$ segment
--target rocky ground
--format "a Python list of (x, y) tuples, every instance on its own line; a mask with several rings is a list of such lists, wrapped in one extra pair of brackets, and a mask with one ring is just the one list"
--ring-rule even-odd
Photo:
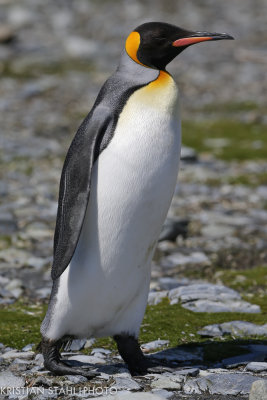
[[(267, 84), (264, 54), (266, 39), (265, 25), (266, 5), (265, 0), (234, 0), (227, 6), (219, 1), (184, 2), (180, 1), (102, 1), (59, 2), (35, 0), (0, 0), (0, 106), (1, 112), (0, 164), (0, 389), (0, 398), (16, 399), (61, 397), (72, 399), (105, 396), (112, 399), (142, 399), (232, 400), (249, 399), (267, 399), (267, 199), (266, 96)], [(183, 146), (181, 169), (175, 195), (154, 257), (148, 307), (140, 335), (143, 351), (169, 366), (164, 374), (149, 374), (143, 377), (131, 377), (110, 340), (82, 340), (71, 343), (62, 351), (72, 364), (81, 362), (96, 368), (101, 375), (90, 382), (80, 376), (54, 377), (44, 369), (42, 357), (35, 348), (40, 339), (39, 330), (51, 289), (50, 271), (53, 233), (57, 207), (58, 182), (66, 149), (81, 120), (89, 110), (102, 83), (115, 69), (124, 38), (132, 28), (147, 20), (163, 20), (196, 30), (228, 31), (238, 40), (218, 45), (210, 44), (188, 50), (169, 67), (179, 84), (183, 102), (184, 142), (197, 150)]]

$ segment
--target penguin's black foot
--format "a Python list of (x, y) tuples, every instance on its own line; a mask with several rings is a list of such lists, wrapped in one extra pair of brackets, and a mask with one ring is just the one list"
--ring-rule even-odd
[(42, 353), (44, 357), (44, 367), (56, 375), (81, 375), (91, 379), (101, 374), (87, 369), (79, 368), (75, 368), (68, 366), (61, 358), (60, 360), (60, 355), (59, 350), (61, 346), (61, 340), (55, 341), (51, 341), (43, 338), (41, 343)]
[(126, 334), (114, 335), (114, 340), (116, 341), (119, 353), (127, 365), (130, 372), (132, 376), (144, 375), (148, 373), (162, 373), (167, 371), (171, 369), (169, 369), (163, 366), (159, 365), (159, 361), (145, 357), (141, 350), (140, 346), (137, 339), (133, 336)]

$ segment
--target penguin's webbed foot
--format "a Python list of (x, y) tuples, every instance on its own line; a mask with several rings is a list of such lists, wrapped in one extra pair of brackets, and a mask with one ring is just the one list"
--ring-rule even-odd
[(137, 339), (133, 336), (126, 334), (114, 335), (114, 340), (116, 341), (119, 353), (127, 365), (130, 372), (132, 376), (144, 375), (148, 373), (155, 373), (159, 374), (170, 370), (171, 369), (160, 365), (158, 361), (144, 356)]
[(43, 338), (41, 345), (42, 349), (42, 353), (44, 357), (44, 367), (56, 375), (80, 375), (84, 376), (89, 379), (91, 379), (101, 374), (97, 373), (97, 372), (82, 368), (75, 368), (68, 366), (61, 358), (60, 360), (60, 355), (59, 350), (61, 346), (61, 340), (55, 341), (51, 341)]

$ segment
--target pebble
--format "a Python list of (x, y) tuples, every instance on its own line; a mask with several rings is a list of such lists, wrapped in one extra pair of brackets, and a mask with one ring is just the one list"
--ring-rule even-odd
[(192, 148), (186, 146), (182, 146), (181, 149), (181, 159), (182, 161), (191, 162), (196, 162), (198, 160), (198, 156), (195, 150)]
[(127, 391), (123, 392), (120, 392), (116, 394), (108, 396), (98, 397), (96, 398), (99, 400), (162, 400), (166, 398), (160, 395), (155, 394), (151, 393), (144, 393), (146, 392), (138, 393), (130, 393)]
[(215, 324), (204, 326), (200, 331), (199, 329), (198, 334), (202, 336), (213, 337), (218, 337), (227, 334), (240, 337), (259, 335), (257, 336), (267, 336), (267, 324), (263, 325), (259, 325), (252, 323), (244, 321), (232, 321), (220, 324)]
[(97, 353), (97, 354), (101, 354), (106, 356), (112, 353), (111, 350), (106, 349), (102, 348), (94, 348), (93, 350), (92, 348), (91, 354), (94, 355)]
[(65, 375), (65, 377), (66, 379), (74, 384), (79, 384), (87, 382), (88, 380), (87, 378), (81, 375)]
[(246, 365), (246, 370), (254, 372), (262, 372), (267, 371), (267, 362), (251, 362)]
[(162, 267), (167, 268), (172, 268), (176, 267), (180, 265), (191, 264), (200, 264), (205, 263), (209, 264), (209, 260), (207, 256), (204, 253), (200, 252), (194, 252), (189, 255), (184, 255), (180, 253), (174, 253), (161, 260), (161, 263)]
[(99, 358), (94, 356), (82, 355), (76, 355), (74, 356), (68, 357), (68, 360), (72, 360), (77, 361), (84, 363), (95, 364), (105, 364), (106, 362), (103, 358)]
[(176, 373), (179, 375), (195, 377), (199, 374), (199, 368), (184, 368), (186, 369), (176, 370)]
[(174, 396), (174, 392), (167, 390), (163, 389), (159, 389), (155, 388), (151, 390), (151, 394), (152, 393), (161, 397), (165, 399), (169, 399), (173, 397), (171, 396)]
[(129, 377), (120, 376), (116, 376), (115, 379), (115, 384), (112, 386), (114, 387), (118, 390), (124, 390), (137, 391), (141, 389), (141, 387), (136, 381)]
[(195, 312), (229, 312), (252, 313), (259, 313), (261, 308), (257, 305), (254, 305), (242, 300), (240, 294), (234, 290), (221, 285), (216, 285), (208, 283), (204, 283), (200, 284), (196, 284), (183, 286), (170, 290), (168, 294), (171, 304), (176, 304), (181, 301), (183, 307)]
[(186, 394), (194, 394), (209, 393), (213, 395), (244, 395), (249, 394), (252, 383), (256, 381), (258, 378), (247, 374), (237, 373), (215, 373), (213, 374), (209, 374), (204, 377), (197, 378), (187, 381), (183, 389)]
[(141, 349), (146, 352), (148, 352), (154, 350), (155, 350), (161, 347), (166, 346), (169, 344), (169, 340), (161, 340), (159, 339), (157, 340), (143, 344), (141, 345)]
[(249, 396), (249, 400), (267, 400), (267, 380), (257, 380), (253, 382)]
[(215, 239), (222, 238), (229, 236), (232, 236), (234, 233), (234, 229), (231, 227), (223, 225), (210, 225), (203, 227), (201, 231), (204, 236)]
[(155, 305), (159, 304), (162, 300), (163, 298), (167, 297), (167, 291), (161, 291), (159, 292), (149, 292), (148, 299), (148, 304), (151, 305)]
[(87, 339), (75, 339), (68, 343), (66, 344), (64, 348), (65, 351), (78, 351), (83, 349), (86, 343)]
[(11, 371), (3, 371), (1, 372), (0, 373), (0, 388), (5, 388), (9, 387), (13, 388), (20, 387), (24, 387), (25, 383), (25, 379), (23, 377), (14, 375)]
[(1, 357), (4, 359), (12, 359), (16, 358), (27, 359), (32, 359), (34, 355), (34, 352), (30, 351), (24, 351), (22, 352), (14, 350), (10, 350), (12, 351), (8, 351), (2, 354)]
[(163, 376), (151, 382), (151, 388), (163, 389), (170, 390), (181, 390), (182, 386), (183, 379), (180, 380), (180, 382), (177, 382), (177, 380), (173, 380), (172, 377), (165, 377)]

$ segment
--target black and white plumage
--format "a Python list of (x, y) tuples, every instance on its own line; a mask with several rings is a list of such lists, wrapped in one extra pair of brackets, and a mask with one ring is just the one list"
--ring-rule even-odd
[(82, 374), (89, 377), (94, 376), (94, 372), (71, 368), (59, 359), (60, 342), (65, 338), (113, 336), (117, 342), (119, 351), (133, 373), (145, 372), (149, 364), (142, 354), (137, 341), (139, 329), (146, 307), (150, 278), (150, 266), (155, 247), (173, 195), (178, 172), (181, 137), (177, 87), (172, 77), (165, 69), (166, 64), (190, 44), (205, 40), (231, 38), (225, 35), (190, 32), (171, 25), (160, 23), (149, 23), (140, 26), (128, 36), (118, 69), (104, 84), (92, 109), (78, 130), (68, 151), (61, 176), (58, 211), (54, 241), (54, 257), (52, 269), (53, 288), (47, 313), (41, 327), (43, 352), (46, 367), (56, 374)]

